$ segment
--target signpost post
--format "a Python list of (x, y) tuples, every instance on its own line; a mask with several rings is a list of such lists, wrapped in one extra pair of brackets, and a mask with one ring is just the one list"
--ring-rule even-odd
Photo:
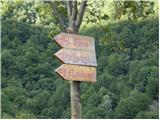
[[(56, 43), (62, 47), (62, 49), (58, 51), (58, 52), (54, 54), (63, 64), (58, 68), (54, 71), (56, 72), (63, 78), (66, 80), (75, 81), (75, 82), (71, 82), (71, 84), (76, 84), (76, 82), (80, 82), (80, 81), (87, 82), (96, 82), (96, 69), (97, 63), (96, 59), (95, 46), (94, 38), (92, 37), (78, 35), (74, 34), (65, 33), (61, 33), (55, 37), (54, 38)], [(72, 118), (80, 118), (81, 114), (80, 97), (78, 97), (79, 105), (76, 105), (74, 102), (74, 96), (76, 96), (80, 95), (80, 89), (77, 87), (74, 88), (75, 85), (71, 85), (71, 108)], [(80, 106), (78, 107), (75, 106)]]

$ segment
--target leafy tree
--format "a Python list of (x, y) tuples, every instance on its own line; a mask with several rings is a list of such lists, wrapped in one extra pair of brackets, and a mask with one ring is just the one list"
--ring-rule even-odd
[[(137, 2), (119, 1), (123, 7), (122, 10), (126, 9), (125, 14), (121, 16), (119, 20), (115, 19), (114, 2), (108, 1), (95, 2), (96, 6), (103, 6), (96, 11), (92, 1), (88, 1), (88, 6), (86, 6), (86, 12), (84, 16), (84, 21), (87, 17), (97, 19), (93, 23), (89, 22), (89, 23), (84, 22), (79, 31), (80, 34), (94, 37), (96, 46), (96, 55), (98, 64), (97, 69), (97, 81), (95, 84), (87, 83), (82, 83), (80, 87), (81, 91), (82, 118), (105, 118), (109, 119), (114, 118), (138, 118), (158, 118), (158, 100), (159, 96), (158, 71), (158, 19), (156, 9), (154, 9), (155, 13), (146, 14), (150, 5), (152, 10), (158, 4), (155, 2), (151, 5), (152, 2), (143, 2), (135, 7), (136, 3)], [(29, 1), (2, 1), (3, 12), (2, 13), (2, 44), (1, 48), (2, 56), (2, 76), (1, 74), (2, 81), (1, 86), (2, 118), (44, 118), (70, 118), (71, 111), (70, 102), (70, 89), (68, 81), (63, 80), (53, 71), (61, 64), (52, 56), (59, 48), (52, 42), (52, 38), (62, 30), (65, 31), (69, 20), (66, 13), (67, 7), (67, 2), (63, 1), (45, 2), (41, 1), (37, 2)], [(147, 15), (145, 19), (140, 19), (144, 16), (138, 15), (142, 12), (143, 15)], [(77, 1), (77, 9), (79, 9), (81, 2)], [(130, 20), (129, 22), (127, 16), (131, 11)], [(76, 21), (75, 17), (69, 25), (73, 27), (71, 23)], [(96, 16), (91, 16), (91, 10)], [(139, 5), (144, 7), (140, 9)], [(111, 7), (111, 11), (107, 9)], [(137, 20), (133, 20), (135, 16)], [(107, 15), (109, 17), (102, 17)], [(100, 19), (98, 21), (97, 15)]]
[(158, 112), (144, 111), (139, 112), (136, 116), (136, 119), (157, 119), (159, 116)]
[(151, 101), (148, 95), (144, 93), (134, 93), (133, 95), (128, 98), (124, 99), (121, 100), (118, 105), (116, 109), (116, 112), (115, 113), (117, 118), (128, 118), (133, 119), (139, 111), (141, 111), (145, 110), (149, 107), (148, 104), (150, 104), (150, 100)]
[(15, 118), (18, 119), (32, 119), (36, 117), (33, 115), (34, 114), (29, 113), (26, 111), (21, 111), (17, 113)]

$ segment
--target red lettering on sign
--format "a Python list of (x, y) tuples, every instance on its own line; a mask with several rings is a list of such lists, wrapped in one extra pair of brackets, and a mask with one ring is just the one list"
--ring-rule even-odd
[(58, 54), (57, 52), (57, 56), (63, 60), (61, 61), (67, 62), (72, 61), (74, 63), (78, 63), (76, 62), (86, 64), (88, 63), (89, 64), (91, 60), (91, 57), (90, 59), (88, 54), (80, 54), (72, 53), (72, 54), (64, 52), (63, 54), (63, 52), (59, 52)]
[(73, 69), (67, 68), (63, 68), (65, 69), (60, 69), (59, 73), (65, 75), (63, 76), (68, 78), (73, 77), (78, 77), (84, 79), (95, 79), (96, 78), (96, 74), (94, 72), (92, 73), (85, 73), (83, 70), (75, 71)]
[(89, 47), (89, 45), (88, 41), (86, 41), (76, 38), (73, 44), (75, 47), (80, 47), (78, 46), (83, 47)]

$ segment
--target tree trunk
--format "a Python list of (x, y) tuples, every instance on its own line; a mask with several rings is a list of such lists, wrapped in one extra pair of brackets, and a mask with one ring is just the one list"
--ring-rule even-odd
[[(81, 5), (78, 13), (77, 6), (77, 1), (67, 1), (67, 6), (69, 18), (69, 27), (67, 31), (69, 32), (67, 33), (77, 34), (79, 30), (79, 28), (81, 24), (85, 10), (87, 1), (83, 1), (82, 0)], [(80, 82), (78, 81), (70, 81), (70, 88), (71, 104), (71, 118), (74, 119), (81, 119), (81, 111), (80, 94)]]
[[(71, 118), (74, 119), (81, 119), (81, 110), (80, 95), (80, 82), (78, 81), (70, 81), (70, 92), (71, 106)], [(68, 34), (69, 33), (75, 34), (78, 33), (78, 30), (76, 26), (74, 25), (74, 21), (70, 21), (68, 30)]]
[(71, 103), (71, 118), (74, 119), (81, 119), (81, 110), (80, 95), (80, 82), (78, 81), (70, 81), (70, 89)]

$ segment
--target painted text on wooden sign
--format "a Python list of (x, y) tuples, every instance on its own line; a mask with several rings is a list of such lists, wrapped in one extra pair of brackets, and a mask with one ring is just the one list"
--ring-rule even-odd
[(64, 64), (62, 65), (58, 68), (55, 70), (58, 74), (66, 80), (81, 81), (96, 82), (96, 68), (94, 67), (90, 67), (84, 66), (72, 65)]
[(95, 52), (89, 51), (78, 50), (74, 49), (69, 49), (63, 48), (60, 50), (56, 53), (55, 52), (55, 56), (59, 59), (64, 63), (73, 64), (82, 65), (93, 66), (97, 66), (96, 57)]
[(65, 33), (61, 33), (55, 37), (54, 38), (57, 43), (62, 47), (65, 48), (76, 49), (87, 50), (91, 51), (95, 51), (95, 49), (94, 38), (92, 37), (78, 35)]

